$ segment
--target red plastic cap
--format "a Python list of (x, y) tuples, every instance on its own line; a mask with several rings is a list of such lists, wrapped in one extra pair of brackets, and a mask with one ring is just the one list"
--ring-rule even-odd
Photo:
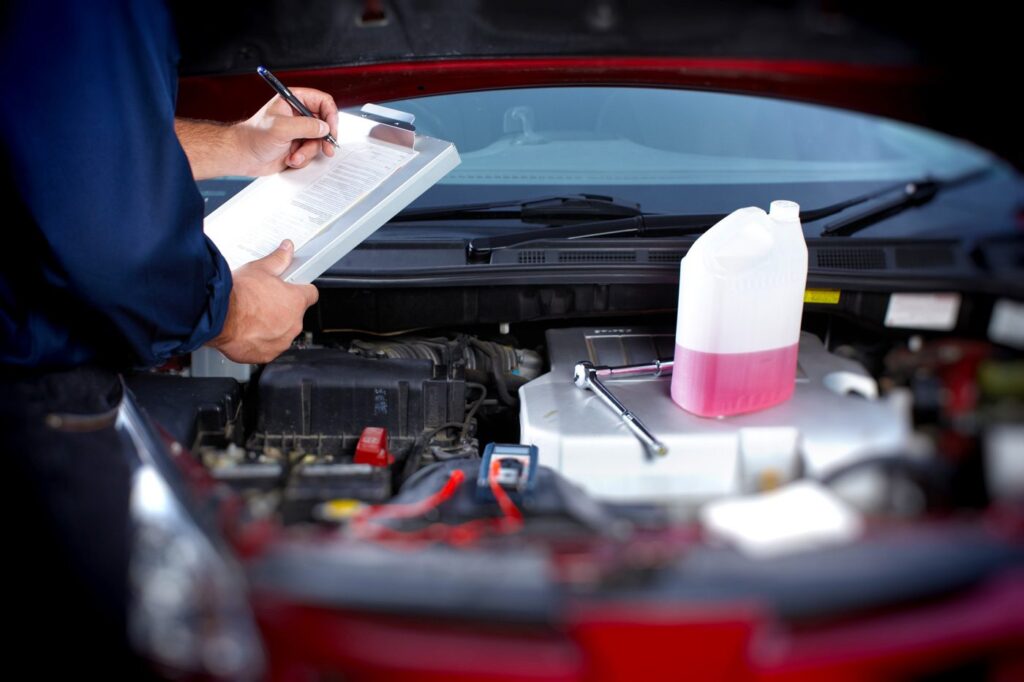
[(358, 464), (366, 464), (379, 467), (386, 467), (394, 462), (394, 458), (387, 450), (388, 435), (386, 429), (379, 427), (366, 427), (362, 432), (356, 447), (354, 462)]

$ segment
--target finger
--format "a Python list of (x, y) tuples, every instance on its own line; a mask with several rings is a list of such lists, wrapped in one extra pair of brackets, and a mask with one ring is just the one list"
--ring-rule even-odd
[[(338, 134), (338, 111), (336, 103), (332, 97), (322, 91), (304, 88), (298, 88), (295, 93), (318, 118), (327, 122), (332, 136), (336, 139)], [(326, 156), (333, 157), (335, 152), (334, 144), (325, 139), (321, 144), (321, 149)]]
[(302, 143), (301, 141), (292, 141), (289, 145), (287, 152), (284, 156), (278, 159), (277, 163), (279, 172), (294, 167), (291, 162), (292, 161), (291, 156), (301, 147)]
[(275, 276), (279, 276), (288, 268), (292, 261), (294, 253), (294, 246), (292, 242), (286, 238), (276, 250), (263, 258), (253, 262), (253, 265)]
[(321, 142), (317, 140), (307, 140), (296, 148), (289, 156), (287, 160), (288, 166), (295, 168), (305, 167), (319, 152)]
[(305, 304), (307, 308), (313, 305), (318, 301), (319, 295), (318, 289), (313, 284), (308, 284), (304, 285), (298, 285), (305, 299)]
[(300, 116), (275, 116), (271, 128), (271, 135), (283, 144), (293, 140), (310, 139), (318, 140), (328, 134), (329, 128), (327, 123), (316, 118)]
[(328, 123), (331, 134), (336, 137), (337, 133), (338, 108), (336, 103), (330, 95), (322, 91), (309, 88), (299, 88), (291, 90), (301, 100), (314, 115)]

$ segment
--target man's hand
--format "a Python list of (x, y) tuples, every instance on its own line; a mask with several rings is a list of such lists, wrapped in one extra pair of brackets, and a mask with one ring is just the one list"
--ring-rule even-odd
[(246, 363), (264, 363), (272, 360), (287, 349), (296, 336), (301, 333), (303, 316), (306, 309), (318, 300), (318, 290), (312, 285), (297, 285), (283, 282), (279, 277), (292, 262), (294, 246), (286, 239), (278, 249), (264, 258), (249, 263), (233, 271), (233, 284), (227, 313), (221, 334), (207, 344), (235, 362)]
[(249, 119), (230, 125), (207, 121), (175, 119), (175, 130), (188, 159), (196, 180), (228, 175), (258, 176), (271, 174), (292, 167), (304, 167), (322, 151), (330, 157), (334, 154), (334, 146), (322, 138), (329, 132), (337, 138), (337, 107), (332, 97), (321, 91), (299, 87), (291, 90), (317, 118), (302, 117), (282, 98), (275, 96)]
[(322, 138), (329, 133), (337, 137), (337, 107), (332, 97), (321, 91), (301, 87), (291, 89), (293, 93), (317, 118), (305, 117), (299, 114), (280, 96), (275, 96), (249, 119), (234, 126), (239, 139), (240, 148), (250, 166), (246, 175), (264, 175), (280, 171), (288, 167), (298, 168), (306, 165), (322, 150), (327, 156), (334, 156), (334, 146)]

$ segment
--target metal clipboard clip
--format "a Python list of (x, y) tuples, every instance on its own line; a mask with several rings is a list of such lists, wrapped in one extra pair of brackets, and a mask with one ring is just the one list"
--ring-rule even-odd
[(410, 148), (414, 148), (415, 140), (415, 116), (404, 112), (373, 104), (367, 103), (361, 109), (359, 113), (361, 117), (377, 123), (368, 133), (368, 137)]

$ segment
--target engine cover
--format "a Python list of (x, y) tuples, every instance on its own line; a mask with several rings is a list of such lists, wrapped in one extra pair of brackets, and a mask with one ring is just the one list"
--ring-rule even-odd
[(450, 422), (462, 421), (465, 410), (465, 381), (447, 377), (443, 368), (428, 359), (367, 358), (332, 349), (302, 349), (287, 352), (264, 368), (258, 382), (259, 407), (256, 433), (250, 438), (249, 447), (260, 452), (272, 447), (287, 452), (296, 451), (322, 456), (351, 456), (364, 427), (382, 427), (388, 430), (391, 449), (401, 455), (423, 431)]
[(828, 353), (818, 338), (808, 333), (801, 334), (796, 385), (793, 397), (785, 403), (759, 412), (714, 419), (700, 418), (681, 409), (670, 399), (670, 376), (607, 380), (606, 385), (669, 449), (669, 455), (649, 461), (639, 441), (598, 397), (573, 385), (573, 368), (581, 360), (609, 366), (646, 363), (671, 357), (675, 337), (669, 332), (625, 328), (611, 329), (577, 328), (553, 330), (546, 333), (552, 370), (520, 388), (521, 443), (538, 446), (540, 463), (557, 470), (599, 498), (626, 501), (700, 501), (724, 495), (757, 490), (795, 478), (802, 473), (817, 476), (858, 459), (905, 448), (911, 433), (910, 397), (900, 391), (879, 399), (876, 382), (859, 363)]

